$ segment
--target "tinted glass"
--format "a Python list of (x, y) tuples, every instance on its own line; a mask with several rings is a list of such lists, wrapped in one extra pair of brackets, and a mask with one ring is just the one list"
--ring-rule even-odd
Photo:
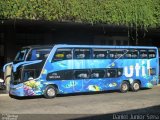
[(61, 48), (59, 49), (57, 49), (56, 54), (55, 52), (54, 59), (51, 61), (56, 61), (65, 60), (72, 59), (72, 49), (65, 48), (67, 49), (63, 48), (65, 49)]
[(89, 77), (89, 71), (87, 70), (76, 70), (74, 74), (76, 80), (77, 79), (88, 79)]
[(130, 49), (129, 51), (128, 49), (128, 53), (126, 50), (124, 57), (124, 58), (129, 59), (137, 59), (138, 57), (138, 50)]
[(111, 50), (110, 50), (109, 54), (109, 58), (114, 59), (118, 59), (123, 58), (124, 52), (124, 50), (118, 49), (113, 50), (115, 49)]
[(60, 70), (62, 71), (58, 71), (50, 73), (47, 75), (47, 80), (69, 80), (73, 79), (73, 74), (72, 76), (73, 70)]
[(115, 69), (108, 69), (106, 73), (106, 76), (110, 78), (118, 77), (117, 76), (117, 70)]
[(104, 78), (105, 76), (105, 70), (101, 70), (97, 69), (98, 70), (92, 70), (91, 73), (91, 78)]
[(140, 58), (144, 59), (148, 58), (148, 55), (147, 50), (140, 50)]
[(74, 53), (75, 59), (90, 59), (91, 54), (90, 53), (90, 49), (75, 49)]
[(24, 49), (20, 51), (19, 51), (16, 56), (14, 61), (24, 61), (27, 54), (29, 50), (30, 49)]
[(149, 58), (155, 58), (156, 56), (156, 50), (148, 50), (148, 54)]
[(48, 56), (51, 50), (52, 49), (33, 49), (33, 51), (32, 49), (27, 57), (27, 61), (41, 60), (45, 60)]
[(132, 58), (137, 59), (138, 57), (138, 50), (131, 50)]
[(107, 49), (93, 49), (93, 58), (96, 59), (103, 59), (107, 58)]

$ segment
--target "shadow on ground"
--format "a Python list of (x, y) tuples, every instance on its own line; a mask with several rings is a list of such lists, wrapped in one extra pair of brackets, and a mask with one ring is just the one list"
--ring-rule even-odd
[(160, 118), (160, 105), (156, 105), (158, 106), (155, 106), (144, 108), (132, 110), (125, 111), (113, 113), (107, 114), (97, 115), (93, 115), (85, 117), (82, 117), (70, 119), (71, 120), (123, 120), (121, 119), (126, 120), (159, 120)]
[[(13, 114), (9, 116), (18, 118), (18, 120), (159, 120), (160, 118), (160, 105), (157, 106), (155, 106), (144, 108), (138, 109), (125, 111), (112, 113), (106, 114), (101, 114), (97, 115), (93, 114), (94, 115), (88, 114), (55, 114), (23, 114), (13, 115)], [(8, 114), (0, 114), (0, 118), (4, 119), (8, 118)]]
[[(55, 96), (57, 97), (66, 97), (69, 96), (67, 97), (71, 96), (86, 95), (92, 95), (99, 94), (114, 93), (118, 93), (125, 94), (123, 93), (122, 93), (118, 90), (108, 90), (110, 91), (105, 91), (91, 92), (81, 92), (77, 93), (63, 94)], [(11, 95), (9, 95), (10, 97), (18, 100), (22, 100), (33, 99), (37, 99), (44, 98), (44, 96), (43, 95), (37, 96), (31, 96), (19, 97)], [(140, 89), (143, 90), (149, 90), (149, 88), (144, 88), (146, 89)], [(131, 91), (130, 91), (128, 92), (133, 92)]]

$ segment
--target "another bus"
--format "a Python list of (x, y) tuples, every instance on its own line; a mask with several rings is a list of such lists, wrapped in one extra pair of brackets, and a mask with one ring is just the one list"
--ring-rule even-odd
[[(12, 64), (12, 74), (10, 86), (10, 94), (16, 96), (30, 96), (43, 95), (47, 98), (54, 98), (58, 94), (62, 94), (84, 92), (114, 90), (119, 90), (124, 93), (128, 91), (128, 90), (137, 91), (143, 88), (151, 88), (159, 83), (158, 75), (159, 73), (159, 60), (158, 49), (155, 47), (128, 46), (111, 46), (89, 45), (55, 45), (46, 47), (40, 46), (37, 48), (30, 46), (30, 51), (25, 55), (24, 51), (29, 49), (24, 49), (18, 53), (23, 53), (23, 59), (17, 59), (20, 57), (16, 57), (15, 61)], [(44, 57), (40, 58), (39, 50), (42, 49)]]

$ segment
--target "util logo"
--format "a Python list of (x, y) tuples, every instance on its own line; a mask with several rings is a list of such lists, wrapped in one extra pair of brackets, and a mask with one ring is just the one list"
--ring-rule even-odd
[[(137, 77), (141, 75), (144, 76), (147, 74), (146, 72), (146, 68), (149, 72), (150, 67), (150, 62), (151, 61), (147, 60), (147, 65), (144, 60), (143, 62), (142, 60), (141, 67), (138, 62), (137, 64), (136, 62), (135, 66), (132, 65), (128, 67), (129, 66), (125, 66), (124, 69), (124, 75), (127, 77), (132, 77), (134, 75), (134, 71), (136, 76)], [(151, 73), (148, 73), (148, 75), (149, 74)]]

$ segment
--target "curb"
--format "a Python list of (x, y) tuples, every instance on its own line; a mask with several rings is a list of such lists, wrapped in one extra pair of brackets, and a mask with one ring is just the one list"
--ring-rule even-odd
[(9, 94), (7, 93), (5, 94), (0, 94), (0, 98), (2, 95), (2, 97), (5, 96), (9, 96)]

